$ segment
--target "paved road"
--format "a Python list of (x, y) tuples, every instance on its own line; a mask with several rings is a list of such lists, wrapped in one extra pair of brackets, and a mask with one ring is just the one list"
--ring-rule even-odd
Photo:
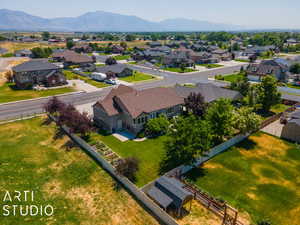
[[(171, 86), (177, 83), (181, 84), (185, 83), (212, 82), (207, 79), (210, 77), (212, 77), (217, 74), (227, 74), (232, 73), (239, 70), (240, 66), (236, 66), (228, 68), (222, 68), (215, 70), (211, 70), (203, 72), (199, 72), (191, 74), (184, 74), (180, 75), (168, 72), (155, 71), (151, 69), (134, 66), (134, 69), (142, 72), (149, 73), (155, 75), (164, 77), (164, 79), (152, 82), (147, 82), (134, 85), (135, 88), (140, 89), (145, 89), (154, 87), (167, 86)], [(43, 110), (43, 105), (48, 101), (49, 98), (40, 99), (36, 100), (31, 100), (0, 105), (0, 120), (10, 119), (15, 118), (19, 116), (27, 116), (36, 113), (41, 113)], [(59, 98), (67, 103), (71, 103), (75, 105), (78, 105), (96, 102), (98, 100), (104, 97), (108, 93), (111, 88), (106, 88), (98, 91), (87, 93), (80, 93), (72, 94), (60, 97)]]

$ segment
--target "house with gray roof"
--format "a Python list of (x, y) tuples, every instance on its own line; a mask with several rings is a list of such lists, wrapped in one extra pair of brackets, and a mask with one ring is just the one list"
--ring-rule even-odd
[(249, 65), (246, 70), (247, 76), (249, 80), (254, 81), (261, 81), (261, 80), (264, 76), (271, 75), (281, 81), (286, 81), (289, 76), (289, 70), (288, 66), (280, 63), (280, 62), (273, 60), (265, 60), (260, 63), (255, 63), (249, 64)]
[(227, 98), (233, 100), (231, 101), (236, 101), (242, 99), (243, 97), (239, 92), (228, 89), (222, 88), (209, 83), (199, 83), (194, 87), (190, 87), (182, 86), (177, 84), (174, 88), (177, 94), (181, 97), (186, 98), (192, 93), (201, 94), (204, 98), (205, 102), (210, 103), (217, 100), (221, 98)]
[(99, 67), (95, 70), (100, 73), (106, 74), (108, 78), (132, 76), (134, 71), (125, 64), (114, 64), (112, 65), (108, 65), (103, 67)]
[(48, 87), (58, 86), (66, 84), (66, 79), (61, 70), (61, 68), (51, 63), (44, 59), (37, 60), (31, 60), (18, 65), (12, 68), (14, 81), (17, 87), (21, 89), (31, 88), (34, 85), (42, 85)]
[(31, 50), (25, 49), (21, 50), (14, 51), (16, 52), (14, 53), (16, 57), (32, 57), (32, 53)]

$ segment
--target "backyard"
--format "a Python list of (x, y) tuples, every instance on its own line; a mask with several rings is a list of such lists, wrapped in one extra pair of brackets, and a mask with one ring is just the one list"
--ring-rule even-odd
[(294, 225), (300, 224), (300, 218), (299, 214), (300, 210), (299, 204), (300, 198), (300, 181), (298, 176), (300, 167), (300, 150), (299, 146), (261, 132), (259, 132), (243, 142), (205, 163), (203, 167), (195, 169), (187, 175), (188, 179), (202, 189), (217, 198), (222, 199), (238, 209), (243, 213), (248, 213), (253, 223), (264, 220), (270, 221), (272, 225), (281, 225), (285, 224)]
[(76, 91), (71, 87), (67, 87), (40, 91), (30, 90), (20, 90), (16, 88), (14, 83), (4, 83), (0, 88), (0, 103), (5, 103), (15, 101), (30, 99), (42, 97), (44, 97), (56, 95), (73, 92)]
[(106, 82), (100, 82), (93, 80), (90, 78), (76, 74), (70, 71), (66, 70), (63, 71), (63, 72), (67, 79), (68, 80), (74, 80), (79, 79), (85, 81), (85, 82), (98, 88), (102, 88), (110, 86), (111, 85), (104, 83)]
[(163, 145), (166, 138), (164, 136), (153, 139), (149, 139), (142, 142), (138, 142), (132, 141), (122, 142), (117, 139), (111, 135), (103, 135), (95, 133), (91, 137), (91, 141), (101, 140), (104, 143), (109, 147), (116, 153), (122, 157), (136, 157), (140, 162), (140, 166), (139, 170), (137, 174), (137, 178), (136, 185), (141, 187), (155, 179), (159, 176), (159, 164), (163, 157), (164, 153), (164, 149)]
[[(122, 224), (153, 225), (158, 223), (145, 211), (141, 208), (125, 190), (116, 188), (115, 181), (103, 170), (78, 148), (72, 148), (68, 151), (65, 146), (68, 145), (69, 140), (66, 136), (56, 139), (56, 129), (53, 123), (49, 125), (43, 125), (44, 118), (34, 118), (36, 119), (26, 120), (5, 124), (0, 126), (0, 177), (0, 190), (16, 191), (32, 190), (35, 192), (33, 205), (41, 205), (45, 206), (49, 204), (54, 207), (54, 215), (50, 217), (44, 216), (16, 216), (0, 217), (1, 225), (18, 224), (35, 224), (44, 225), (79, 224), (91, 225), (98, 224)], [(14, 202), (15, 204), (20, 205), (20, 203)], [(25, 201), (21, 204), (25, 205)]]
[(135, 70), (132, 76), (122, 77), (118, 79), (120, 80), (124, 80), (122, 81), (130, 82), (135, 83), (133, 82), (147, 81), (157, 79), (155, 76), (148, 74), (143, 73), (136, 71)]
[(236, 74), (223, 75), (225, 76), (220, 75), (215, 77), (216, 79), (221, 80), (227, 81), (230, 82), (236, 82), (239, 78), (243, 78), (244, 76), (245, 75), (238, 73), (234, 73)]

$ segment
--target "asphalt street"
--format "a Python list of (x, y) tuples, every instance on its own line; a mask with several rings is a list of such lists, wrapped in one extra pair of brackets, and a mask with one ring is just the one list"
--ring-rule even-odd
[[(214, 82), (207, 79), (214, 76), (218, 74), (229, 74), (239, 70), (240, 66), (227, 67), (215, 69), (210, 70), (202, 72), (197, 72), (190, 74), (177, 74), (169, 72), (160, 71), (133, 65), (130, 65), (132, 68), (141, 72), (147, 73), (163, 77), (163, 79), (151, 82), (146, 82), (137, 84), (132, 86), (140, 90), (145, 89), (156, 87), (167, 86), (171, 86), (177, 84), (205, 82)], [(47, 98), (27, 100), (26, 101), (14, 102), (6, 104), (0, 104), (0, 120), (4, 120), (11, 119), (18, 117), (23, 116), (23, 117), (31, 115), (35, 113), (39, 113), (43, 112), (43, 106), (51, 97)], [(98, 91), (87, 93), (76, 93), (58, 97), (63, 101), (67, 103), (71, 103), (75, 105), (87, 104), (88, 103), (93, 103), (101, 99), (108, 93), (111, 88), (106, 88)], [(220, 83), (216, 82), (217, 86)]]

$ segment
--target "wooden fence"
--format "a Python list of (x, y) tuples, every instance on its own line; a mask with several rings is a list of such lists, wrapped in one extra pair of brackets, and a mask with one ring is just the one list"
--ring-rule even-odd
[(202, 191), (196, 186), (186, 182), (184, 179), (179, 180), (186, 185), (183, 187), (194, 195), (194, 199), (199, 202), (203, 205), (209, 210), (216, 214), (218, 216), (223, 220), (222, 224), (231, 225), (245, 225), (240, 221), (238, 219), (238, 210), (237, 210), (226, 203), (216, 199), (210, 196), (206, 193)]

